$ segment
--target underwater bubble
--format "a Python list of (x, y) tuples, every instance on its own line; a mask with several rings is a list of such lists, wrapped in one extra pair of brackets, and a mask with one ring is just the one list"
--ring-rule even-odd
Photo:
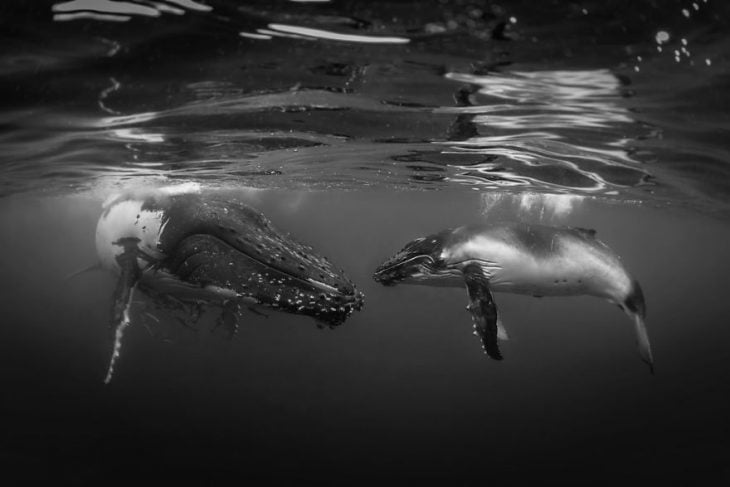
[(658, 44), (662, 44), (667, 42), (671, 39), (669, 33), (663, 30), (661, 30), (656, 33), (655, 38), (655, 39)]

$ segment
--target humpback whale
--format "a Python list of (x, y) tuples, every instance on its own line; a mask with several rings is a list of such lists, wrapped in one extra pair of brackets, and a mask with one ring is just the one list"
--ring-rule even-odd
[(101, 267), (112, 271), (118, 276), (111, 312), (111, 321), (115, 336), (113, 351), (105, 381), (110, 382), (120, 350), (123, 332), (130, 323), (130, 309), (134, 293), (140, 292), (158, 299), (170, 299), (195, 306), (209, 305), (221, 308), (219, 322), (236, 325), (241, 307), (260, 307), (313, 317), (321, 324), (337, 326), (362, 307), (363, 296), (349, 279), (327, 259), (317, 254), (314, 249), (277, 230), (264, 215), (244, 204), (216, 194), (203, 194), (199, 188), (180, 186), (122, 192), (106, 201), (96, 229), (96, 248)]
[(581, 228), (559, 227), (521, 223), (500, 223), (502, 224), (465, 226), (445, 230), (432, 235), (415, 239), (376, 269), (373, 278), (383, 285), (410, 283), (466, 287), (469, 299), (468, 309), (471, 313), (475, 327), (475, 332), (480, 338), (486, 354), (497, 360), (503, 359), (497, 339), (507, 336), (501, 326), (492, 292), (503, 292), (542, 296), (590, 295), (605, 299), (619, 306), (632, 319), (641, 357), (653, 371), (653, 358), (645, 323), (646, 308), (643, 293), (638, 281), (631, 276), (615, 253), (595, 236), (595, 231)]

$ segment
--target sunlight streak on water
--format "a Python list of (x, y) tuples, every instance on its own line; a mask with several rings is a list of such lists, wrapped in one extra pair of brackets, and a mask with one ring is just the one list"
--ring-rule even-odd
[(239, 34), (241, 37), (245, 37), (258, 40), (267, 40), (272, 39), (272, 35), (263, 34), (259, 34), (241, 31)]
[(628, 109), (620, 104), (620, 82), (609, 70), (550, 71), (495, 73), (484, 76), (447, 72), (446, 79), (469, 83), (478, 88), (476, 102), (470, 106), (437, 109), (443, 113), (459, 113), (477, 128), (483, 127), (489, 135), (474, 135), (463, 140), (448, 141), (448, 145), (471, 153), (489, 156), (490, 163), (461, 167), (470, 175), (484, 178), (485, 184), (499, 186), (518, 185), (594, 193), (613, 191), (617, 188), (641, 186), (650, 174), (626, 151), (626, 138), (619, 135), (618, 127), (630, 127), (634, 131), (635, 122)]
[(409, 38), (398, 37), (376, 36), (371, 36), (339, 33), (326, 30), (282, 24), (269, 24), (269, 28), (273, 30), (292, 34), (296, 34), (328, 40), (361, 43), (388, 44), (405, 44), (410, 42)]
[(109, 14), (140, 15), (145, 16), (156, 17), (160, 15), (160, 10), (145, 5), (129, 2), (105, 0), (74, 0), (67, 2), (57, 3), (51, 8), (55, 12), (94, 11)]
[(54, 15), (54, 21), (68, 21), (82, 19), (90, 19), (115, 22), (124, 22), (128, 21), (133, 17), (125, 15), (104, 14), (92, 12), (76, 12), (72, 13), (62, 13)]
[(260, 34), (264, 36), (268, 36), (269, 39), (276, 37), (283, 38), (298, 39), (303, 40), (314, 41), (318, 38), (308, 35), (304, 35), (292, 33), (287, 33), (269, 29), (260, 28), (256, 30)]
[(461, 148), (475, 150), (479, 152), (497, 150), (511, 150), (516, 152), (533, 154), (557, 158), (574, 158), (593, 161), (609, 165), (624, 165), (628, 167), (635, 167), (638, 163), (634, 160), (623, 150), (614, 150), (589, 147), (583, 147), (552, 139), (559, 138), (558, 136), (550, 137), (544, 137), (542, 133), (532, 133), (516, 134), (511, 136), (477, 137), (465, 141), (449, 142), (450, 145), (457, 146)]
[(612, 122), (623, 122), (628, 123), (632, 120), (626, 116), (612, 117), (607, 117), (604, 113), (592, 115), (587, 113), (575, 114), (546, 113), (542, 114), (518, 115), (514, 114), (478, 116), (474, 118), (475, 123), (488, 125), (508, 130), (533, 130), (543, 128), (592, 128), (597, 129), (610, 127)]
[(210, 12), (213, 7), (190, 0), (167, 0), (168, 3), (151, 1), (142, 3), (127, 1), (97, 0), (73, 0), (53, 4), (54, 21), (67, 21), (79, 19), (91, 19), (104, 21), (121, 22), (130, 20), (132, 16), (153, 17), (159, 17), (163, 12), (175, 15), (183, 15), (188, 10), (203, 12)]
[(116, 129), (108, 131), (112, 136), (119, 139), (124, 140), (140, 141), (150, 143), (160, 143), (165, 141), (164, 134), (158, 133), (146, 133), (136, 129)]
[(620, 85), (619, 81), (613, 73), (606, 69), (593, 70), (525, 71), (518, 71), (507, 73), (496, 73), (485, 76), (480, 76), (455, 72), (446, 74), (447, 78), (456, 81), (470, 83), (480, 86), (480, 92), (487, 96), (510, 100), (522, 103), (553, 103), (562, 102), (567, 105), (574, 101), (583, 104), (591, 101), (616, 98)]

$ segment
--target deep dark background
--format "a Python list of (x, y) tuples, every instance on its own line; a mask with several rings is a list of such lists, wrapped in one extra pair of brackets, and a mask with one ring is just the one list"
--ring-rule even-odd
[(630, 321), (617, 308), (594, 298), (535, 298), (503, 294), (496, 296), (512, 341), (502, 345), (507, 359), (500, 363), (486, 359), (472, 334), (463, 290), (425, 287), (379, 287), (369, 278), (373, 268), (406, 240), (454, 223), (506, 218), (512, 213), (481, 214), (481, 197), (466, 193), (366, 193), (236, 193), (343, 267), (366, 294), (366, 307), (337, 330), (319, 330), (309, 318), (271, 313), (269, 319), (247, 314), (237, 336), (229, 341), (202, 329), (196, 334), (161, 328), (173, 341), (153, 338), (137, 320), (127, 333), (117, 373), (109, 386), (101, 384), (111, 343), (106, 323), (113, 278), (103, 273), (83, 275), (67, 283), (62, 276), (92, 259), (97, 203), (84, 197), (37, 199), (14, 197), (3, 201), (1, 225), (14, 231), (2, 234), (3, 268), (2, 384), (4, 389), (2, 459), (6, 471), (63, 483), (116, 483), (154, 478), (164, 481), (246, 480), (327, 483), (428, 479), (465, 484), (538, 482), (553, 483), (659, 482), (674, 484), (727, 480), (728, 429), (726, 384), (728, 380), (724, 293), (730, 262), (726, 250), (729, 228), (712, 220), (637, 207), (607, 206), (588, 201), (569, 218), (571, 224), (597, 228), (601, 238), (618, 252), (646, 290), (648, 321), (658, 372), (652, 377), (637, 355)]

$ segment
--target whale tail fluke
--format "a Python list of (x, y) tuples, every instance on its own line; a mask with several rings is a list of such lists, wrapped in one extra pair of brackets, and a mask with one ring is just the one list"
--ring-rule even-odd
[(639, 352), (643, 361), (649, 365), (651, 373), (654, 374), (654, 365), (652, 352), (649, 337), (644, 319), (646, 315), (646, 306), (643, 293), (638, 281), (633, 280), (631, 290), (624, 302), (622, 306), (624, 310), (633, 320)]

